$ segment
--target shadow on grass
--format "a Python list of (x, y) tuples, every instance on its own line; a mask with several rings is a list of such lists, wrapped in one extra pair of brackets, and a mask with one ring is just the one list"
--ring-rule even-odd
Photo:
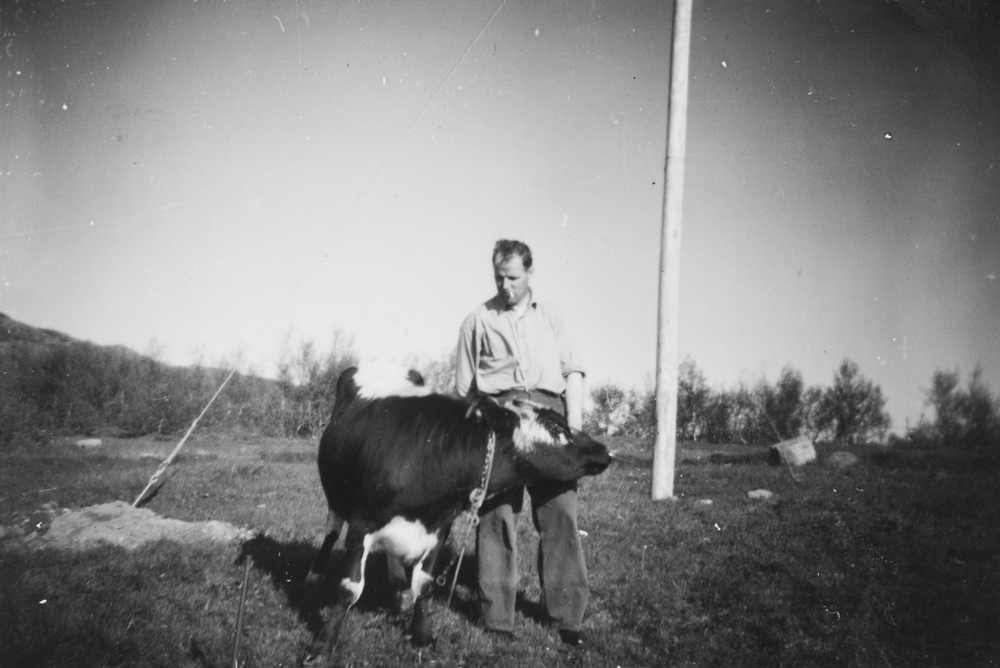
[[(246, 558), (252, 559), (252, 565), (257, 571), (269, 575), (274, 586), (283, 593), (290, 607), (313, 634), (320, 633), (323, 625), (322, 610), (334, 602), (339, 584), (334, 577), (327, 576), (311, 591), (305, 579), (319, 549), (307, 541), (279, 541), (265, 535), (258, 535), (243, 544), (237, 563), (242, 564)], [(481, 622), (477, 589), (478, 570), (475, 552), (465, 554), (460, 564), (454, 563), (455, 553), (447, 544), (440, 553), (432, 598), (441, 609), (447, 607), (453, 579), (456, 587), (450, 603), (451, 609), (475, 626)], [(398, 576), (393, 577), (384, 553), (370, 554), (366, 568), (364, 593), (354, 609), (365, 611), (385, 610), (398, 613), (396, 593), (408, 586), (408, 582)], [(542, 626), (549, 624), (549, 617), (540, 602), (527, 599), (523, 591), (518, 591), (516, 601), (516, 610), (526, 618)], [(400, 613), (398, 622), (402, 624), (407, 620)], [(456, 564), (459, 569), (456, 580), (454, 571)], [(329, 572), (337, 572), (334, 565)]]
[(317, 548), (308, 542), (302, 541), (281, 542), (261, 534), (243, 543), (237, 563), (242, 564), (246, 558), (251, 558), (254, 569), (271, 576), (273, 585), (284, 594), (290, 606), (307, 626), (312, 633), (318, 633), (322, 626), (321, 608), (333, 601), (332, 591), (327, 587), (320, 587), (315, 596), (307, 591), (305, 581)]
[(781, 463), (777, 452), (771, 449), (741, 453), (712, 453), (708, 458), (708, 463), (713, 464), (755, 464), (759, 465), (766, 464), (773, 466), (777, 466)]
[[(332, 565), (327, 574), (314, 589), (305, 581), (319, 548), (306, 541), (279, 541), (265, 535), (258, 535), (243, 544), (237, 563), (241, 565), (246, 558), (251, 558), (254, 569), (271, 576), (273, 585), (284, 594), (291, 608), (314, 635), (320, 631), (323, 623), (321, 611), (334, 602), (339, 584), (336, 577), (329, 575), (338, 571), (336, 565)], [(369, 555), (366, 567), (364, 592), (354, 609), (365, 611), (384, 609), (398, 612), (396, 593), (408, 586), (408, 581), (389, 567), (386, 556), (381, 552)], [(472, 622), (478, 618), (478, 605), (476, 594), (477, 570), (474, 553), (463, 558), (456, 583), (456, 590), (451, 602), (452, 609)], [(439, 554), (437, 574), (438, 578), (431, 597), (443, 608), (447, 603), (454, 573), (452, 565), (454, 552), (446, 545)], [(525, 615), (534, 618), (536, 604), (524, 601), (519, 593), (518, 607)]]

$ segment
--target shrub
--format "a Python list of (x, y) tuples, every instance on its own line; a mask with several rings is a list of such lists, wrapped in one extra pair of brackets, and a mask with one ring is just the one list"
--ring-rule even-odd
[(915, 428), (908, 432), (907, 437), (911, 442), (932, 445), (954, 445), (962, 447), (973, 447), (1000, 443), (1000, 404), (982, 379), (982, 369), (978, 364), (970, 376), (966, 389), (960, 388), (960, 377), (958, 371), (935, 371), (932, 377), (931, 386), (927, 391), (926, 404), (934, 410), (934, 422), (922, 419)]
[(655, 392), (638, 393), (634, 390), (626, 391), (612, 384), (605, 384), (591, 390), (592, 407), (584, 417), (584, 429), (593, 433), (615, 435), (642, 440), (650, 440), (655, 434)]
[(706, 421), (710, 403), (711, 391), (706, 382), (703, 374), (697, 367), (694, 361), (688, 357), (680, 365), (679, 369), (677, 395), (677, 438), (697, 441), (703, 438), (707, 429)]
[(723, 393), (722, 400), (729, 403), (729, 437), (727, 441), (747, 445), (757, 445), (771, 443), (780, 438), (773, 427), (769, 423), (761, 408), (760, 393), (760, 385), (753, 391), (741, 382), (735, 390)]
[(437, 392), (444, 394), (454, 394), (455, 388), (455, 379), (457, 364), (456, 354), (457, 350), (453, 350), (443, 354), (436, 360), (431, 360), (415, 365), (423, 376), (427, 385)]
[(834, 441), (849, 444), (857, 444), (883, 440), (890, 423), (889, 415), (884, 410), (885, 402), (881, 388), (863, 376), (857, 363), (845, 358), (835, 373), (833, 386), (824, 391), (816, 407), (815, 425), (821, 431), (829, 431)]
[[(889, 424), (881, 389), (861, 375), (857, 364), (845, 359), (836, 372), (833, 387), (805, 387), (801, 373), (789, 365), (785, 366), (773, 385), (762, 379), (752, 388), (742, 383), (732, 390), (711, 391), (703, 375), (692, 360), (686, 359), (679, 368), (677, 438), (715, 443), (738, 443), (748, 445), (764, 445), (805, 433), (814, 439), (822, 437), (855, 443), (882, 439)], [(598, 433), (614, 434), (644, 439), (655, 436), (656, 399), (654, 390), (641, 395), (611, 385), (602, 385), (592, 391), (593, 408), (584, 424), (587, 428)]]
[(819, 386), (811, 386), (802, 393), (800, 412), (802, 420), (802, 432), (809, 436), (813, 441), (828, 440), (832, 437), (829, 431), (829, 424), (824, 417), (825, 408), (823, 403), (824, 389)]
[[(126, 436), (175, 433), (188, 427), (229, 372), (223, 368), (166, 366), (151, 355), (140, 355), (124, 347), (104, 347), (69, 339), (56, 341), (4, 341), (0, 351), (0, 362), (7, 373), (0, 375), (0, 391), (5, 398), (0, 409), (0, 446), (41, 440), (50, 433), (73, 433), (88, 434), (105, 431)], [(201, 427), (245, 430), (268, 435), (313, 435), (325, 423), (332, 405), (335, 380), (342, 369), (355, 362), (352, 349), (341, 338), (335, 338), (335, 350), (325, 357), (319, 356), (311, 344), (303, 344), (279, 371), (283, 380), (277, 382), (237, 373), (201, 422)]]
[(796, 436), (801, 432), (804, 423), (803, 406), (803, 380), (800, 372), (789, 366), (784, 366), (775, 385), (771, 386), (763, 382), (758, 385), (756, 392), (758, 405), (768, 426), (779, 441)]
[(330, 352), (324, 356), (317, 353), (312, 342), (300, 342), (296, 351), (283, 354), (278, 366), (278, 384), (281, 394), (280, 412), (281, 422), (281, 434), (289, 436), (312, 436), (321, 432), (328, 419), (333, 406), (337, 379), (344, 370), (357, 363), (357, 355), (354, 350), (352, 339), (338, 330), (334, 335)]
[(629, 403), (626, 392), (614, 384), (603, 384), (591, 390), (592, 406), (584, 417), (584, 429), (590, 432), (611, 435), (621, 432), (626, 423), (631, 417), (633, 407)]

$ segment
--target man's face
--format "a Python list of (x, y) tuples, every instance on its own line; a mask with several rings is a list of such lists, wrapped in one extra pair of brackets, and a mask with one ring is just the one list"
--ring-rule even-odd
[(522, 258), (515, 254), (506, 259), (498, 262), (494, 258), (494, 274), (497, 293), (508, 309), (521, 303), (530, 292), (530, 280), (533, 270), (524, 268)]

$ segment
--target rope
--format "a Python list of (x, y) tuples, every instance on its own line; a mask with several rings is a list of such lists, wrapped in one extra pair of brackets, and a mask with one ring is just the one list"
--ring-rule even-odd
[(462, 524), (461, 536), (459, 540), (461, 546), (459, 552), (442, 574), (437, 581), (440, 587), (446, 582), (445, 575), (450, 568), (454, 567), (454, 572), (446, 604), (447, 609), (451, 607), (451, 603), (456, 587), (462, 561), (469, 542), (473, 529), (479, 525), (480, 519), (478, 513), (485, 500), (491, 475), (495, 453), (496, 439), (495, 433), (491, 430), (488, 437), (485, 463), (479, 486), (472, 491), (469, 496), (470, 506), (463, 514), (467, 520)]
[(164, 459), (152, 476), (146, 486), (136, 498), (132, 505), (137, 508), (147, 494), (153, 487), (161, 482), (161, 478), (167, 468), (176, 456), (195, 428), (200, 419), (205, 415), (209, 408), (235, 373), (236, 369), (233, 368), (200, 413), (194, 420), (183, 437), (166, 459)]

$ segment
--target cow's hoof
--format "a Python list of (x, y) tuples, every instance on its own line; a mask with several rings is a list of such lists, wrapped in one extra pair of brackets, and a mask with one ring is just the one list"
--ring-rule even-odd
[(561, 629), (559, 632), (559, 637), (563, 644), (570, 647), (579, 648), (585, 645), (583, 634), (580, 632), (575, 630)]
[(328, 655), (321, 651), (311, 652), (302, 660), (301, 665), (304, 668), (344, 668), (345, 664), (343, 660), (339, 658), (335, 654)]
[(415, 600), (411, 590), (407, 589), (397, 593), (395, 598), (396, 610), (399, 613), (403, 613), (407, 612), (413, 608)]
[(304, 668), (313, 668), (323, 666), (325, 661), (325, 658), (322, 653), (310, 653), (305, 656), (301, 663)]
[(433, 634), (428, 630), (415, 630), (411, 638), (412, 645), (416, 647), (427, 647), (435, 644), (436, 640)]

